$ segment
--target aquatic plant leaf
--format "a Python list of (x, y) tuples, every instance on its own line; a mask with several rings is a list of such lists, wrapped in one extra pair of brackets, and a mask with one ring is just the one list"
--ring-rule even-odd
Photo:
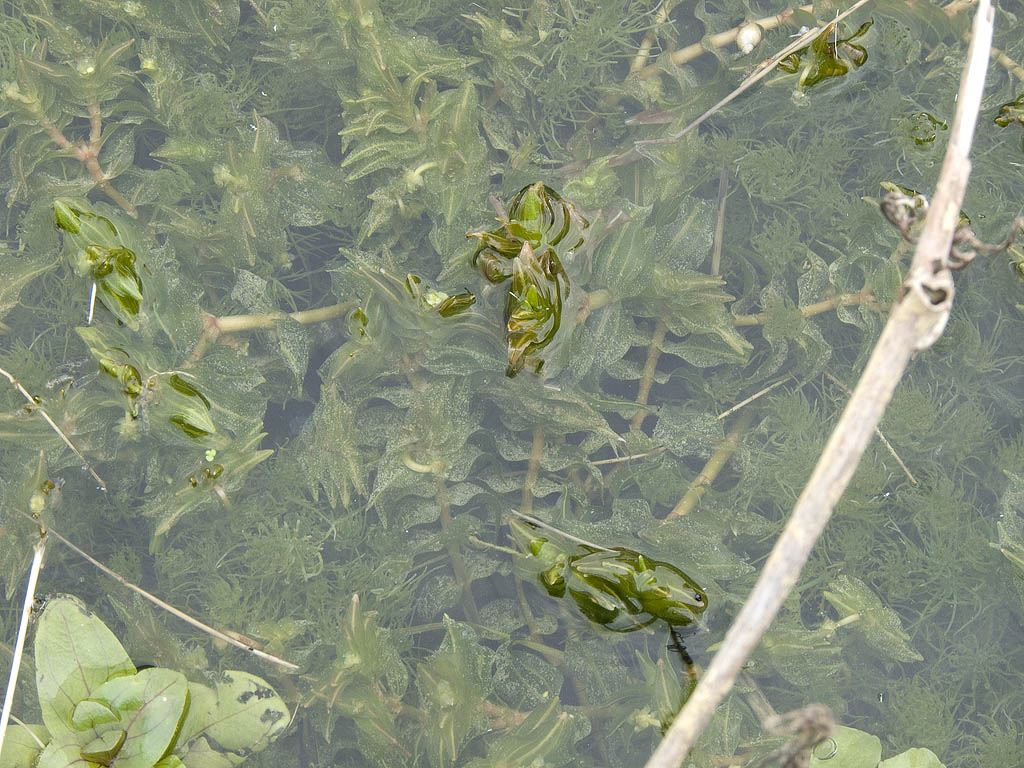
[(878, 764), (878, 768), (945, 768), (944, 765), (930, 749), (922, 748), (912, 748), (900, 754), (882, 761)]
[(642, 295), (650, 285), (653, 275), (653, 261), (657, 254), (654, 248), (655, 232), (646, 221), (652, 207), (634, 207), (628, 209), (629, 220), (600, 243), (594, 256), (594, 271), (597, 285), (608, 288), (617, 298), (624, 299)]
[(158, 521), (155, 525), (150, 545), (154, 551), (159, 549), (165, 534), (169, 532), (184, 515), (212, 506), (220, 506), (223, 501), (221, 494), (229, 495), (242, 487), (250, 470), (273, 454), (271, 449), (260, 450), (256, 449), (266, 434), (258, 433), (231, 442), (227, 447), (217, 449), (217, 468), (206, 475), (201, 471), (197, 474), (179, 478), (172, 488), (158, 494), (146, 508), (144, 514)]
[(66, 595), (52, 598), (47, 604), (40, 619), (35, 638), (36, 684), (44, 723), (51, 734), (58, 736), (74, 731), (72, 719), (75, 708), (80, 701), (95, 696), (102, 685), (111, 679), (135, 674), (135, 668), (125, 650), (110, 630), (76, 598)]
[(845, 75), (851, 67), (861, 67), (867, 60), (867, 52), (865, 48), (852, 42), (866, 33), (873, 23), (870, 19), (848, 37), (839, 39), (836, 23), (828, 24), (814, 40), (809, 47), (793, 52), (779, 63), (779, 68), (792, 73), (800, 72), (799, 88), (810, 87), (828, 78)]
[(299, 458), (314, 498), (318, 498), (321, 487), (325, 493), (331, 507), (335, 509), (340, 502), (346, 509), (351, 502), (353, 493), (364, 499), (368, 493), (368, 475), (358, 443), (359, 432), (356, 427), (354, 409), (344, 402), (333, 387), (325, 387), (310, 419), (303, 429), (303, 438), (306, 448)]
[(680, 553), (674, 557), (686, 571), (702, 581), (729, 581), (745, 576), (753, 571), (754, 567), (724, 543), (725, 527), (719, 528), (690, 519), (689, 515), (663, 521), (655, 521), (637, 530), (640, 538), (655, 545), (655, 552), (667, 557), (669, 553)]
[(47, 745), (51, 740), (49, 733), (43, 725), (24, 725), (11, 723), (6, 732), (3, 752), (0, 756), (0, 768), (23, 768), (27, 766), (37, 766), (37, 761), (42, 751), (36, 739)]
[(562, 323), (563, 303), (570, 294), (570, 282), (562, 263), (563, 258), (569, 264), (575, 250), (583, 243), (589, 221), (580, 214), (575, 205), (541, 182), (520, 189), (509, 203), (506, 217), (500, 219), (502, 226), (493, 230), (469, 232), (466, 237), (481, 241), (471, 260), (489, 282), (501, 283), (511, 278), (511, 284), (506, 294), (504, 315), (508, 362), (506, 376), (513, 378), (525, 367), (538, 374), (546, 361), (537, 355), (554, 340)]
[(0, 321), (19, 303), (22, 291), (34, 280), (57, 266), (59, 262), (46, 253), (24, 253), (12, 252), (4, 245), (0, 243)]
[[(495, 652), (495, 664), (492, 679), (494, 695), (503, 701), (516, 703), (520, 709), (531, 709), (543, 705), (558, 694), (564, 682), (564, 676), (555, 665), (534, 652), (511, 645), (504, 645)], [(481, 616), (487, 615), (497, 620), (490, 626), (503, 627), (510, 633), (525, 625), (518, 607), (505, 600), (493, 600), (481, 609)], [(548, 628), (544, 628), (547, 632), (554, 631), (557, 625), (553, 620)]]
[(94, 281), (98, 289), (97, 296), (101, 302), (120, 321), (133, 330), (139, 330), (140, 312), (143, 295), (143, 283), (138, 269), (136, 252), (130, 246), (132, 242), (126, 225), (94, 212), (87, 202), (64, 198), (54, 200), (54, 209), (57, 226), (65, 235), (64, 250), (76, 274)]
[(997, 522), (997, 527), (999, 542), (992, 545), (998, 549), (1014, 567), (1020, 577), (1024, 578), (1024, 519), (1015, 511), (1003, 512), (1002, 519)]
[(697, 412), (692, 408), (666, 405), (658, 412), (658, 420), (652, 436), (676, 456), (697, 456), (708, 457), (720, 441), (724, 439), (723, 422), (711, 414)]
[[(174, 752), (188, 768), (201, 768), (239, 765), (250, 753), (262, 750), (278, 737), (290, 721), (290, 710), (273, 688), (264, 679), (243, 671), (226, 669), (212, 687), (192, 682), (188, 683), (190, 705), (181, 727)], [(215, 753), (220, 760), (213, 760), (209, 752)]]
[(806, 629), (795, 610), (789, 609), (777, 618), (769, 631), (762, 640), (755, 657), (756, 662), (766, 666), (795, 686), (816, 690), (826, 690), (850, 672), (842, 657), (842, 647), (831, 639), (825, 631)]
[(902, 630), (902, 624), (897, 614), (885, 605), (865, 583), (856, 577), (842, 575), (830, 583), (830, 590), (824, 591), (823, 595), (840, 615), (840, 620), (855, 616), (859, 617), (853, 623), (852, 629), (860, 635), (868, 647), (881, 657), (905, 662), (920, 661), (924, 658), (909, 645), (909, 636)]
[(759, 735), (758, 730), (748, 707), (744, 705), (738, 694), (733, 692), (716, 709), (714, 716), (701, 734), (694, 748), (694, 764), (700, 768), (710, 768), (716, 763), (710, 758), (714, 756), (734, 756), (744, 743), (748, 743)]
[(82, 764), (83, 760), (81, 750), (80, 735), (73, 732), (61, 732), (52, 736), (46, 746), (39, 755), (36, 768), (72, 768)]
[[(83, 733), (85, 742), (82, 747), (82, 757), (95, 762), (105, 762), (101, 756), (108, 753), (111, 760), (116, 756), (117, 762), (133, 768), (147, 768), (153, 765), (172, 748), (188, 706), (188, 682), (180, 672), (154, 666), (132, 675), (117, 677), (106, 682), (93, 693), (94, 697), (109, 704), (110, 709), (117, 714), (117, 719), (100, 725), (95, 724)], [(91, 742), (92, 735), (98, 733), (102, 742)], [(86, 753), (91, 750), (96, 753), (91, 757)]]
[(578, 381), (591, 374), (600, 375), (624, 356), (630, 348), (632, 320), (624, 315), (620, 302), (613, 302), (590, 314), (584, 324), (574, 329), (568, 346), (568, 379), (574, 381)]
[(487, 758), (473, 760), (466, 764), (470, 768), (504, 768), (508, 766), (520, 766), (541, 765), (557, 768), (571, 761), (576, 755), (573, 746), (574, 741), (582, 736), (573, 721), (584, 718), (582, 714), (569, 712), (561, 708), (558, 697), (552, 697), (545, 705), (537, 707), (519, 724), (501, 736), (488, 747)]
[(423, 708), (434, 725), (423, 733), (428, 760), (434, 768), (446, 768), (456, 761), (462, 748), (470, 738), (486, 730), (487, 726), (480, 706), (490, 690), (490, 670), (493, 653), (478, 643), (476, 635), (469, 625), (453, 621), (445, 614), (444, 623), (446, 632), (443, 644), (430, 658), (418, 665), (416, 680)]

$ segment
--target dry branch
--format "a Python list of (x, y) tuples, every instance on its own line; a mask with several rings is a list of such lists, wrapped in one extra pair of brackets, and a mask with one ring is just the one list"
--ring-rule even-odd
[(941, 335), (950, 314), (954, 292), (949, 262), (959, 211), (970, 170), (968, 155), (978, 114), (992, 40), (994, 11), (989, 0), (980, 0), (974, 23), (966, 67), (961, 81), (957, 110), (938, 185), (900, 297), (847, 406), (794, 509), (790, 520), (775, 546), (755, 586), (726, 635), (721, 648), (648, 763), (646, 768), (673, 768), (680, 765), (734, 683), (743, 666), (795, 584), (838, 499), (844, 491), (913, 353), (927, 348)]

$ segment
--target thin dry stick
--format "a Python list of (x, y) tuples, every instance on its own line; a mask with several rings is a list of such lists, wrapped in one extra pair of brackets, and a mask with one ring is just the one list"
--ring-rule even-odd
[(912, 355), (927, 348), (942, 335), (951, 310), (954, 288), (948, 264), (960, 207), (970, 171), (969, 151), (980, 106), (992, 39), (994, 13), (989, 0), (980, 0), (958, 98), (958, 105), (938, 185), (900, 299), (888, 321), (855, 390), (794, 509), (791, 519), (774, 547), (755, 586), (725, 637), (721, 648), (647, 764), (647, 768), (675, 768), (680, 765), (728, 692), (797, 580), (836, 503), (846, 487)]
[(711, 274), (717, 277), (720, 273), (721, 257), (723, 245), (725, 209), (728, 190), (728, 169), (724, 166), (720, 174), (718, 198), (718, 208), (714, 243), (711, 266)]
[(790, 379), (786, 378), (778, 381), (760, 390), (756, 393), (745, 399), (732, 407), (718, 416), (717, 419), (721, 420), (759, 398), (767, 394)]
[(607, 465), (626, 462), (659, 455), (665, 451), (665, 447), (659, 447), (650, 451), (602, 460), (591, 462), (595, 466)]
[(84, 456), (76, 447), (42, 407), (38, 405), (37, 400), (6, 370), (0, 368), (0, 373), (7, 378), (10, 382), (23, 396), (29, 402), (33, 409), (39, 413), (47, 423), (51, 427), (82, 463), (84, 468), (89, 472), (102, 490), (107, 492), (107, 486), (100, 476), (94, 471)]
[[(776, 65), (791, 53), (809, 45), (824, 29), (826, 25), (822, 25), (807, 31), (772, 57), (764, 62), (732, 92), (677, 133), (662, 138), (637, 141), (635, 146), (640, 153), (645, 154), (640, 148), (652, 145), (666, 143), (676, 140), (687, 134), (711, 116), (773, 71)], [(828, 23), (836, 24), (865, 4), (869, 0), (858, 0), (855, 4)], [(730, 30), (734, 39), (736, 31)], [(672, 60), (675, 61), (675, 53)]]
[(11, 670), (2, 710), (0, 714), (0, 756), (2, 754), (6, 731), (11, 712), (16, 686), (20, 671), (20, 666), (32, 607), (34, 603), (36, 586), (45, 551), (46, 539), (43, 535), (35, 546), (35, 551), (29, 574), (28, 582), (15, 646), (13, 654)]
[[(916, 486), (918, 482), (887, 439), (878, 427), (875, 427), (875, 434), (896, 461), (911, 483)], [(852, 391), (841, 381), (827, 371), (824, 371), (824, 376), (841, 389), (848, 395), (852, 395)]]
[[(48, 526), (45, 533), (51, 535), (71, 550), (85, 559), (104, 573), (169, 613), (210, 635), (262, 659), (292, 671), (297, 671), (299, 666), (240, 641), (223, 632), (209, 626), (165, 602), (138, 586), (132, 583), (88, 554)], [(18, 513), (34, 522), (39, 522), (22, 511)]]

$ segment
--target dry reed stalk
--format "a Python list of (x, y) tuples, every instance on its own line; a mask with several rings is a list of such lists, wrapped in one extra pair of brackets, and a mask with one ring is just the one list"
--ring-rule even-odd
[(934, 199), (928, 213), (903, 290), (850, 399), (755, 586), (724, 638), (722, 646), (649, 761), (646, 768), (674, 768), (680, 765), (726, 695), (797, 580), (838, 499), (844, 491), (912, 355), (930, 347), (943, 333), (952, 305), (954, 289), (949, 263), (960, 208), (971, 167), (968, 156), (978, 116), (993, 35), (994, 12), (989, 0), (980, 0), (974, 22), (968, 55), (957, 101), (957, 110)]

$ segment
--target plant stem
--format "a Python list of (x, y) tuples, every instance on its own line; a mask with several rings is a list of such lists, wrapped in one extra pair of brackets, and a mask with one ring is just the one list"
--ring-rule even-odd
[[(877, 302), (871, 291), (869, 285), (864, 289), (854, 294), (841, 294), (804, 307), (800, 309), (801, 314), (806, 318), (836, 309), (841, 306), (863, 305), (881, 312), (888, 310), (887, 306)], [(743, 315), (734, 315), (734, 324), (739, 327), (765, 324), (767, 320), (767, 313), (762, 313)]]
[[(667, 331), (667, 327), (664, 316), (657, 321), (648, 350), (648, 354), (639, 384), (636, 400), (637, 404), (643, 406), (647, 405), (653, 378), (661, 352), (661, 346), (664, 341)], [(634, 414), (631, 421), (631, 430), (640, 430), (646, 415), (650, 412), (645, 408), (640, 408)]]
[(447, 492), (445, 480), (442, 474), (438, 473), (435, 476), (435, 498), (440, 508), (440, 521), (444, 534), (445, 544), (456, 580), (460, 587), (463, 597), (466, 613), (472, 622), (480, 624), (479, 612), (475, 602), (464, 561), (459, 550), (458, 544), (449, 534), (452, 519), (450, 502)]
[[(699, 42), (674, 51), (670, 54), (672, 63), (677, 66), (685, 64), (710, 51), (711, 48), (721, 48), (735, 41), (741, 25), (719, 33), (708, 35)], [(785, 24), (789, 24), (794, 11), (789, 9), (779, 14), (755, 20), (756, 24), (764, 30), (769, 30)], [(639, 76), (646, 79), (659, 71), (656, 62), (638, 70)], [(805, 5), (798, 9), (807, 12), (813, 12), (813, 5)]]
[(190, 357), (193, 362), (202, 357), (209, 345), (223, 333), (233, 333), (261, 329), (273, 329), (282, 319), (289, 318), (303, 325), (322, 322), (342, 316), (359, 305), (357, 299), (326, 307), (289, 313), (280, 313), (250, 314), (219, 317), (204, 313), (204, 331)]
[(544, 428), (539, 426), (533, 429), (533, 441), (523, 488), (520, 510), (523, 514), (531, 514), (533, 497), (532, 492), (537, 480), (544, 449)]
[(749, 427), (753, 417), (752, 412), (748, 410), (744, 412), (697, 476), (691, 483), (687, 491), (666, 518), (666, 521), (688, 514), (707, 491), (711, 484), (724, 467), (727, 461), (739, 446), (743, 435)]

